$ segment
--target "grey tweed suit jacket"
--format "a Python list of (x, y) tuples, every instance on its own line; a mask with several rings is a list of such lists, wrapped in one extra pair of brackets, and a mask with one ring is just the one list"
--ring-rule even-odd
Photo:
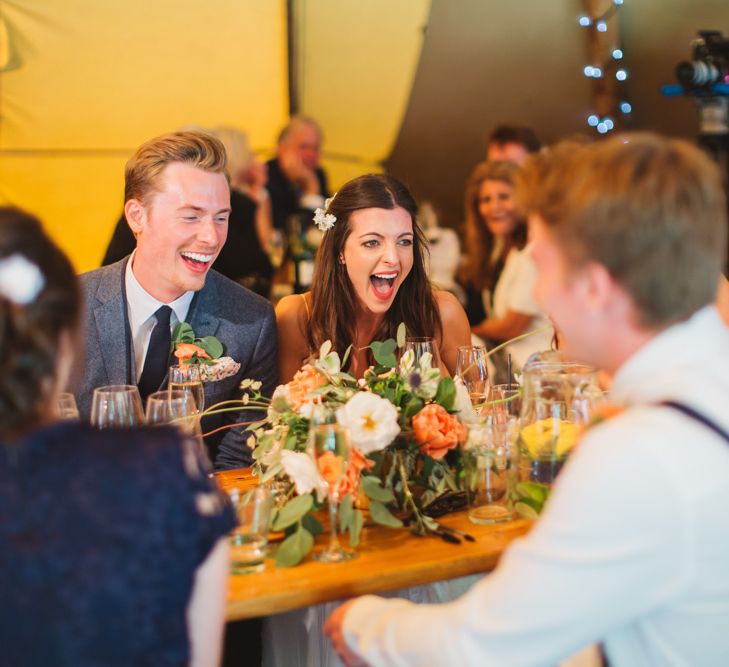
[[(268, 301), (211, 270), (202, 289), (193, 298), (187, 318), (197, 337), (216, 336), (224, 346), (224, 355), (229, 356), (242, 365), (236, 376), (205, 384), (205, 405), (209, 406), (219, 401), (240, 397), (239, 384), (244, 377), (262, 381), (262, 392), (270, 397), (277, 383), (277, 336), (273, 308)], [(85, 362), (75, 395), (83, 419), (89, 416), (93, 391), (98, 386), (113, 384), (135, 384), (135, 372), (124, 280), (127, 257), (116, 263), (81, 275), (80, 280), (85, 301), (84, 316)], [(246, 443), (248, 435), (239, 428), (232, 428), (207, 437), (206, 444), (216, 469), (229, 469), (252, 464), (251, 453)], [(210, 416), (203, 420), (203, 431), (208, 432), (224, 424), (262, 418), (261, 414), (245, 411)]]

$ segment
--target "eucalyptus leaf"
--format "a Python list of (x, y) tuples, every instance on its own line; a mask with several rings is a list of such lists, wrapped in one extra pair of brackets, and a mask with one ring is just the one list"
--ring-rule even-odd
[(369, 506), (370, 515), (375, 522), (381, 525), (396, 528), (402, 527), (402, 521), (401, 521), (392, 515), (385, 505), (380, 502), (375, 500), (371, 500)]
[(223, 354), (223, 345), (213, 336), (206, 336), (198, 341), (198, 345), (213, 359), (217, 359)]
[(302, 518), (302, 523), (303, 527), (315, 537), (323, 533), (323, 527), (316, 517), (311, 514), (307, 513)]
[(435, 398), (435, 402), (437, 403), (447, 410), (452, 411), (456, 396), (456, 390), (454, 381), (449, 377), (443, 377), (439, 382)]
[(397, 361), (394, 352), (397, 346), (395, 339), (388, 339), (382, 342), (375, 341), (370, 344), (370, 348), (377, 363), (390, 369), (397, 365)]
[(341, 368), (345, 367), (346, 364), (349, 357), (351, 353), (352, 347), (351, 343), (345, 351), (341, 361)]
[(304, 494), (291, 499), (278, 511), (272, 525), (273, 530), (279, 531), (299, 521), (313, 506), (313, 497), (309, 494)]
[(394, 501), (394, 495), (391, 489), (382, 486), (379, 478), (372, 476), (365, 476), (362, 480), (362, 488), (367, 497), (373, 500), (385, 503)]
[(363, 514), (359, 509), (355, 509), (352, 516), (352, 520), (349, 527), (349, 540), (350, 546), (354, 547), (358, 546), (361, 532), (364, 522)]
[(418, 413), (424, 406), (424, 401), (420, 398), (413, 395), (404, 406), (404, 415), (406, 419), (408, 419)]
[(406, 336), (406, 327), (404, 322), (401, 322), (398, 327), (397, 331), (396, 336), (397, 347), (401, 349), (405, 348)]
[(339, 507), (339, 530), (342, 531), (349, 528), (351, 523), (354, 510), (351, 494), (347, 494), (342, 500)]
[(260, 478), (259, 483), (263, 484), (275, 477), (283, 470), (282, 466), (279, 462), (269, 468)]
[(284, 540), (276, 551), (275, 560), (278, 567), (290, 567), (298, 564), (303, 559), (313, 546), (314, 540), (313, 536), (303, 526), (299, 526), (298, 530)]

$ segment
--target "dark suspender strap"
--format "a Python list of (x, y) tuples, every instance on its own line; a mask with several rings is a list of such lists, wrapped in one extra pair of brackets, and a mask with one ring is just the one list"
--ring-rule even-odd
[(729, 434), (706, 416), (698, 412), (692, 408), (684, 404), (670, 400), (668, 401), (664, 401), (659, 404), (676, 410), (702, 424), (722, 438), (729, 444)]
[[(686, 416), (700, 423), (712, 431), (723, 439), (729, 445), (729, 434), (706, 416), (685, 404), (674, 401), (668, 400), (659, 403), (659, 405), (671, 408), (680, 412)], [(604, 651), (604, 644), (599, 645), (601, 657), (603, 667), (610, 667), (607, 657)]]

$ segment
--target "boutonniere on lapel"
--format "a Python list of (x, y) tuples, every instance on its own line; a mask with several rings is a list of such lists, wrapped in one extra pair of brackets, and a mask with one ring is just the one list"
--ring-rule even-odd
[(240, 364), (228, 356), (223, 356), (224, 348), (222, 343), (215, 336), (208, 336), (201, 338), (197, 338), (190, 324), (186, 322), (179, 322), (172, 333), (172, 352), (180, 364), (193, 364), (199, 366), (201, 378), (206, 382), (218, 381), (236, 374), (240, 368)]

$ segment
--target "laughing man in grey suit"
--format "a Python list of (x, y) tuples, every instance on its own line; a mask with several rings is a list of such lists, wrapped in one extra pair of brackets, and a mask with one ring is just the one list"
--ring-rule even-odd
[[(153, 376), (154, 358), (145, 374), (148, 351), (158, 349), (160, 336), (167, 335), (156, 313), (166, 311), (170, 329), (179, 321), (189, 322), (198, 338), (213, 335), (222, 342), (225, 354), (241, 364), (237, 374), (216, 382), (205, 382), (205, 405), (241, 396), (237, 386), (244, 377), (261, 380), (263, 393), (271, 395), (276, 383), (276, 330), (272, 307), (267, 301), (209, 269), (226, 240), (231, 198), (225, 172), (225, 151), (219, 141), (200, 131), (170, 133), (144, 143), (125, 166), (125, 216), (138, 241), (134, 254), (116, 263), (80, 276), (86, 302), (85, 313), (86, 363), (76, 397), (83, 417), (89, 414), (93, 388), (110, 384), (144, 384), (155, 389), (166, 385), (166, 377)], [(251, 453), (241, 427), (219, 431), (205, 440), (217, 470), (250, 465)], [(205, 431), (260, 416), (246, 411), (208, 417), (202, 422)], [(165, 367), (167, 358), (157, 360), (156, 366)]]

